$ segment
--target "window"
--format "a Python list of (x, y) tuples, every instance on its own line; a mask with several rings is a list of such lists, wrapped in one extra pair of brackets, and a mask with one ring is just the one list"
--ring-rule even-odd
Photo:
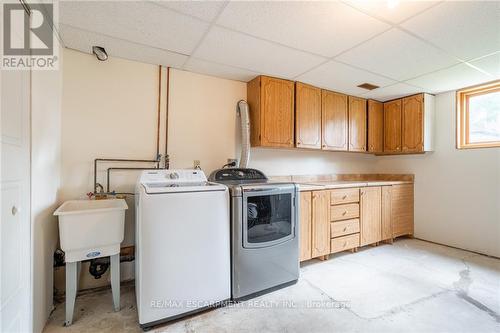
[(491, 83), (464, 89), (457, 91), (457, 149), (474, 148), (500, 147), (500, 81), (496, 81)]

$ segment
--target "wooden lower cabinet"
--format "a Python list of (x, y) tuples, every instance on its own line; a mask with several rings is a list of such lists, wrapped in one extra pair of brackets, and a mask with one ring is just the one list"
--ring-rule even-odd
[(331, 239), (331, 253), (335, 253), (348, 250), (353, 249), (358, 247), (360, 243), (360, 235), (361, 234), (358, 233), (350, 235), (335, 238)]
[(392, 240), (393, 238), (391, 211), (392, 204), (391, 199), (392, 186), (382, 186), (381, 191), (381, 240)]
[(312, 258), (316, 257), (330, 254), (330, 217), (329, 204), (330, 202), (329, 191), (312, 191)]
[(381, 241), (381, 187), (365, 187), (360, 190), (361, 194), (360, 205), (360, 220), (361, 224), (360, 233), (361, 234), (360, 241), (360, 246), (363, 246)]
[(358, 219), (349, 219), (351, 220), (338, 221), (331, 223), (330, 227), (330, 231), (331, 237), (332, 238), (338, 237), (346, 235), (360, 232), (360, 220)]
[(332, 221), (336, 221), (355, 218), (359, 217), (359, 203), (349, 203), (351, 204), (336, 205), (332, 206), (331, 209), (331, 219)]
[(312, 236), (312, 192), (300, 192), (299, 215), (299, 225), (300, 223), (299, 232), (299, 260), (302, 261), (308, 260), (312, 258), (311, 238)]
[(312, 258), (323, 257), (333, 253), (349, 250), (355, 251), (357, 247), (377, 243), (384, 240), (391, 240), (396, 237), (414, 234), (414, 189), (413, 184), (400, 184), (402, 185), (380, 186), (300, 192), (300, 225), (300, 261), (308, 260)]
[(331, 205), (345, 204), (350, 203), (355, 203), (359, 202), (359, 189), (357, 188), (348, 188), (344, 189), (336, 189), (331, 191), (330, 200), (331, 198)]
[(299, 256), (301, 262), (312, 258), (324, 256), (330, 254), (330, 202), (329, 191), (309, 191), (300, 193), (299, 214)]
[(330, 198), (330, 202), (331, 206), (330, 211), (330, 218), (332, 222), (330, 226), (330, 237), (331, 235), (330, 247), (331, 253), (335, 253), (347, 250), (353, 250), (360, 246), (360, 188), (346, 188), (344, 189), (335, 189), (331, 191)]
[(413, 184), (404, 184), (400, 185), (393, 185), (391, 191), (391, 218), (393, 233), (393, 237), (397, 237), (405, 235), (413, 235), (414, 231), (414, 189)]

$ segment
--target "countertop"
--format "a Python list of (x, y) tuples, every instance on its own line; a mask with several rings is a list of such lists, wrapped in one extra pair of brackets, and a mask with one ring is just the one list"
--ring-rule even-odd
[(351, 181), (347, 180), (343, 180), (341, 181), (327, 181), (305, 182), (297, 182), (300, 191), (304, 191), (325, 190), (339, 188), (363, 187), (376, 186), (383, 186), (405, 184), (412, 184), (414, 181), (404, 181), (382, 180), (365, 180), (361, 181), (355, 180)]

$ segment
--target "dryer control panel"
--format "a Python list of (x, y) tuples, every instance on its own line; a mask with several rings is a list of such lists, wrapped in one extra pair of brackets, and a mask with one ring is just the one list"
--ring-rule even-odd
[(256, 169), (246, 168), (228, 168), (224, 169), (220, 169), (215, 171), (210, 175), (209, 179), (216, 182), (235, 181), (259, 181), (263, 182), (267, 181), (267, 177), (260, 171)]

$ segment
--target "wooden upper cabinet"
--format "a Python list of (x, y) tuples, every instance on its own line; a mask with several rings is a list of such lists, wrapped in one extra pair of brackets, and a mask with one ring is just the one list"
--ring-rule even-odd
[(265, 76), (259, 76), (247, 84), (247, 97), (250, 109), (251, 135), (251, 146), (277, 147), (294, 147), (294, 82)]
[(349, 96), (348, 101), (349, 101), (348, 120), (349, 125), (348, 129), (349, 145), (348, 151), (358, 151), (362, 152), (366, 151), (366, 145), (367, 139), (366, 135), (367, 129), (367, 117), (366, 100), (358, 97)]
[(329, 150), (348, 151), (348, 96), (330, 91), (322, 90), (322, 150)]
[(301, 148), (306, 148), (321, 149), (321, 102), (322, 98), (321, 93), (321, 89), (298, 82), (295, 83), (295, 106), (296, 110), (295, 119), (295, 131), (296, 147)]
[(372, 100), (368, 100), (368, 152), (377, 153), (383, 153), (383, 142), (384, 112), (384, 108), (383, 103), (376, 101)]
[(402, 111), (401, 107), (402, 103), (401, 99), (396, 100), (384, 103), (384, 152), (394, 153), (401, 152), (402, 132), (401, 128), (402, 124)]
[(407, 153), (414, 152), (424, 152), (424, 95), (422, 94), (406, 97), (402, 99), (402, 151)]

